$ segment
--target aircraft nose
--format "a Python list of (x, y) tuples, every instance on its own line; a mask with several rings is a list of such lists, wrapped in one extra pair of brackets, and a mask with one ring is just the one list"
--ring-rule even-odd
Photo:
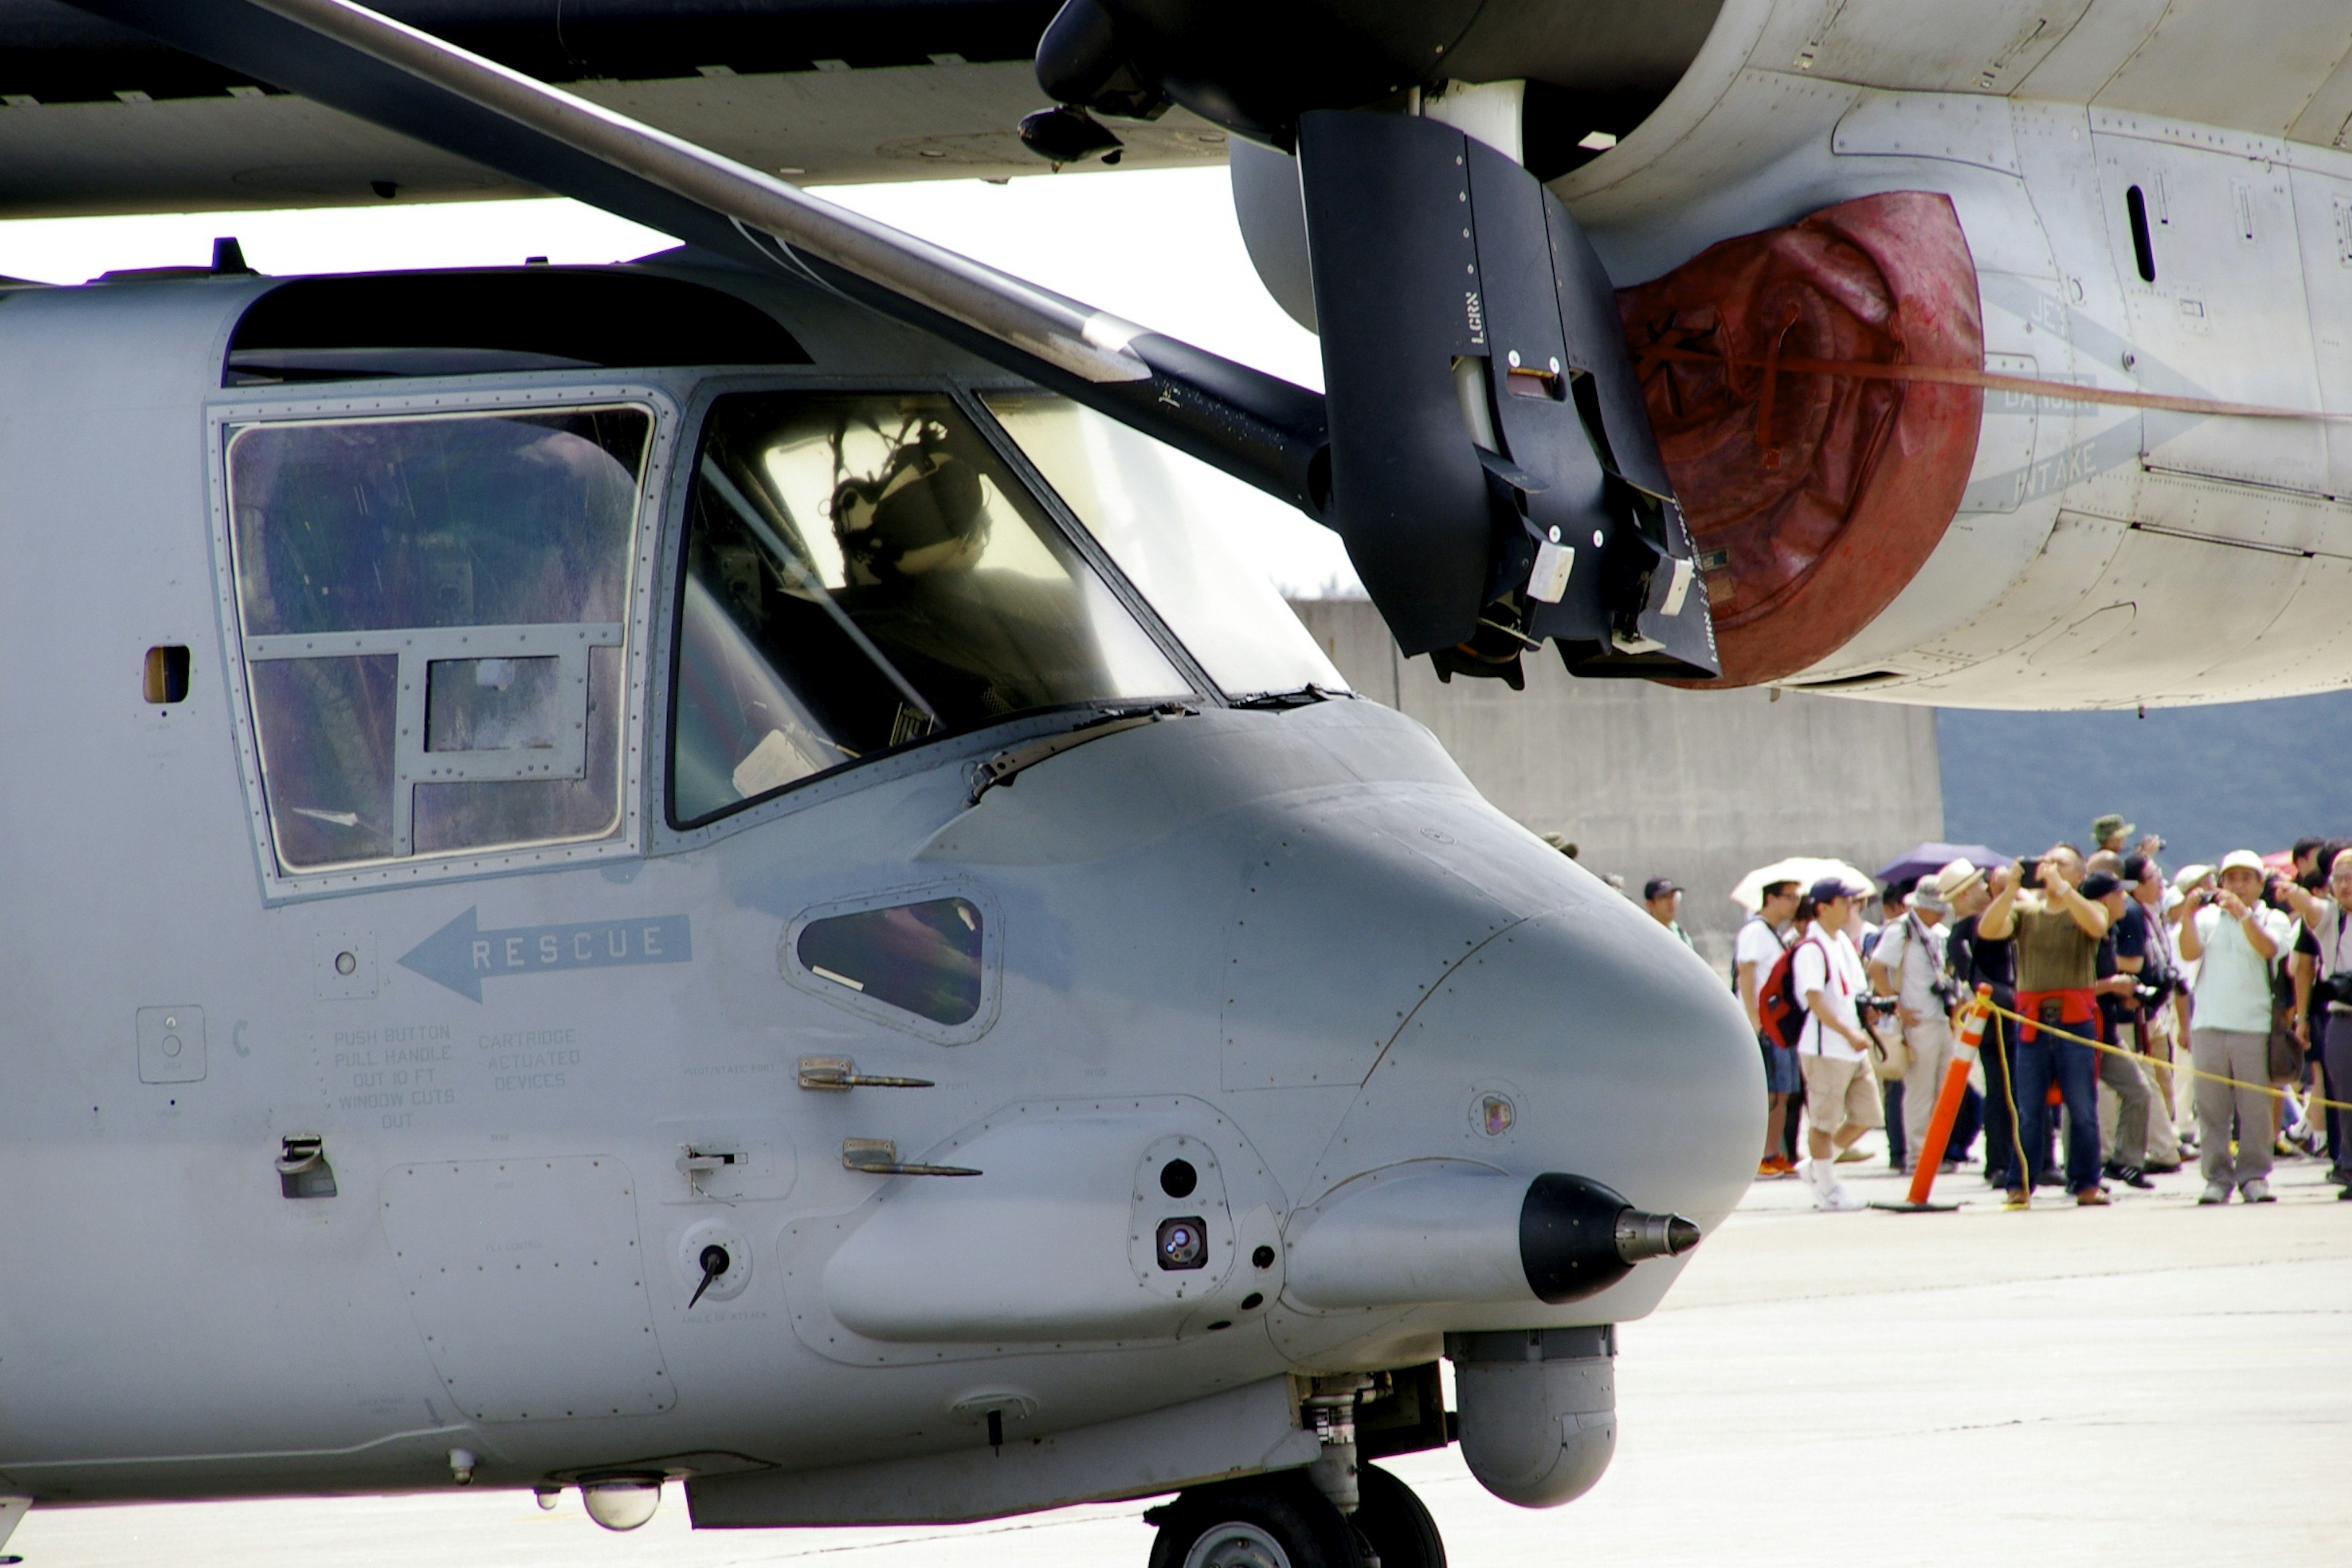
[[(1456, 1158), (1525, 1175), (1563, 1172), (1612, 1188), (1641, 1211), (1687, 1216), (1712, 1230), (1747, 1188), (1761, 1141), (1765, 1100), (1759, 1051), (1727, 981), (1634, 904), (1578, 870), (1556, 904), (1477, 942), (1403, 1021), (1369, 1074), (1318, 1174), (1322, 1190), (1393, 1161)], [(1595, 1301), (1587, 1321), (1622, 1321), (1651, 1307), (1680, 1265), (1665, 1260), (1646, 1264)]]

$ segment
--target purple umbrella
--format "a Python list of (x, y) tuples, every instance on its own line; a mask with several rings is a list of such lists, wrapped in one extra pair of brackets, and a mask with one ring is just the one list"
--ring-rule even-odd
[(1974, 866), (1986, 870), (2012, 864), (2013, 858), (1981, 845), (1958, 845), (1938, 842), (1924, 842), (1893, 859), (1875, 873), (1875, 880), (1885, 887), (1932, 875), (1955, 859), (1965, 859)]

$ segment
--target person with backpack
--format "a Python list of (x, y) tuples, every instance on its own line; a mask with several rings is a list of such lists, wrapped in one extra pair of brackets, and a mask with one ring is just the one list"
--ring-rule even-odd
[(1767, 1036), (1759, 1010), (1766, 983), (1791, 941), (1791, 927), (1800, 900), (1799, 886), (1792, 880), (1780, 880), (1763, 887), (1759, 910), (1741, 925), (1735, 941), (1733, 983), (1763, 1053), (1768, 1106), (1764, 1147), (1758, 1169), (1759, 1178), (1787, 1176), (1796, 1172), (1787, 1125), (1790, 1097), (1801, 1091), (1802, 1082), (1794, 1048)]
[(1864, 1201), (1837, 1179), (1835, 1156), (1883, 1122), (1869, 1037), (1860, 1023), (1859, 1002), (1868, 984), (1862, 960), (1847, 934), (1859, 898), (1868, 890), (1831, 876), (1815, 881), (1797, 912), (1804, 932), (1788, 954), (1787, 994), (1801, 1005), (1802, 1022), (1795, 1039), (1804, 1087), (1809, 1162), (1805, 1173), (1820, 1209), (1842, 1213), (1864, 1207)]

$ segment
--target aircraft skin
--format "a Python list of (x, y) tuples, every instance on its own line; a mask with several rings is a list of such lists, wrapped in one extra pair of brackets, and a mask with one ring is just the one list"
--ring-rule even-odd
[[(1347, 695), (1247, 708), (1197, 680), (1180, 710), (1042, 760), (971, 804), (974, 763), (1087, 718), (1067, 710), (1016, 716), (839, 768), (690, 830), (669, 825), (667, 724), (685, 489), (709, 400), (722, 389), (1004, 386), (1003, 374), (813, 289), (667, 260), (640, 268), (751, 299), (790, 328), (814, 363), (772, 369), (597, 369), (223, 387), (232, 325), (274, 282), (238, 275), (14, 290), (0, 300), (8, 538), (9, 806), (0, 1182), (9, 1193), (8, 1287), (0, 1293), (0, 1489), (50, 1502), (450, 1487), (458, 1449), (476, 1485), (548, 1485), (612, 1468), (696, 1478), (697, 1518), (736, 1523), (1005, 1512), (1009, 1495), (929, 1476), (862, 1503), (849, 1470), (789, 1496), (783, 1479), (828, 1466), (990, 1454), (989, 1409), (1011, 1446), (1080, 1430), (1129, 1471), (1018, 1494), (1017, 1507), (1251, 1470), (1297, 1434), (1287, 1375), (1432, 1362), (1441, 1331), (1626, 1322), (1652, 1309), (1681, 1264), (1650, 1261), (1600, 1295), (1549, 1308), (1527, 1293), (1333, 1308), (1297, 1300), (1286, 1250), (1336, 1188), (1370, 1173), (1572, 1172), (1712, 1227), (1744, 1190), (1762, 1101), (1756, 1048), (1721, 978), (1622, 898), (1493, 810), (1412, 721)], [(257, 425), (623, 404), (656, 411), (625, 611), (623, 813), (609, 834), (310, 873), (279, 865), (257, 751), (223, 465), (236, 431)], [(789, 936), (812, 916), (933, 897), (967, 900), (985, 933), (982, 1006), (952, 1028), (849, 992), (796, 961)], [(1108, 1423), (1223, 1394), (1255, 1411), (1168, 1459)], [(1196, 1275), (1153, 1270), (1147, 1249), (1162, 1213), (1203, 1218), (1213, 1256)], [(872, 1174), (844, 1167), (845, 1140), (890, 1139), (900, 1160), (978, 1168), (979, 1177)], [(795, 1078), (811, 1056), (938, 1087), (806, 1089)], [(142, 649), (190, 649), (184, 700), (142, 700)], [(334, 1196), (288, 1195), (287, 1139), (320, 1139)], [(1181, 1200), (1148, 1180), (1181, 1151), (1202, 1174)], [(689, 1306), (714, 1240), (731, 1251), (727, 1275)], [(730, 1505), (714, 1481), (772, 1486)]]

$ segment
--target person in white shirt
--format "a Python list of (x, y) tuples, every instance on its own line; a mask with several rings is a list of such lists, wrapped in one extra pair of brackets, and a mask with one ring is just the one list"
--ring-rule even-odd
[(1937, 892), (1936, 880), (1923, 879), (1905, 913), (1884, 928), (1866, 963), (1874, 989), (1880, 994), (1894, 994), (1911, 1065), (1903, 1080), (1902, 1110), (1907, 1165), (1917, 1160), (1952, 1054), (1949, 985), (1946, 980), (1944, 918), (1950, 910)]
[[(2179, 935), (2179, 956), (2199, 965), (2191, 1010), (2191, 1060), (2199, 1072), (2220, 1075), (2252, 1087), (2268, 1080), (2268, 1037), (2274, 1011), (2271, 967), (2287, 946), (2292, 921), (2262, 901), (2269, 872), (2254, 852), (2236, 849), (2221, 861), (2219, 890), (2191, 892)], [(2273, 1159), (2273, 1098), (2259, 1087), (2238, 1088), (2200, 1077), (2193, 1094), (2205, 1187), (2201, 1205), (2226, 1204), (2234, 1186), (2244, 1203), (2274, 1202), (2267, 1183)]]
[(1855, 900), (1868, 889), (1849, 886), (1833, 875), (1814, 883), (1798, 914), (1812, 916), (1791, 953), (1792, 988), (1808, 1013), (1797, 1043), (1808, 1114), (1808, 1175), (1819, 1208), (1843, 1212), (1864, 1205), (1835, 1175), (1836, 1154), (1883, 1123), (1878, 1089), (1869, 1058), (1871, 1043), (1859, 1020), (1858, 999), (1868, 988), (1862, 960), (1846, 932), (1855, 913)]
[(1792, 1174), (1797, 1167), (1783, 1146), (1790, 1095), (1801, 1092), (1802, 1081), (1795, 1051), (1763, 1036), (1759, 1006), (1763, 986), (1792, 937), (1791, 926), (1800, 900), (1800, 889), (1795, 881), (1775, 881), (1763, 887), (1759, 910), (1739, 928), (1734, 946), (1735, 986), (1764, 1057), (1768, 1106), (1764, 1147), (1758, 1172), (1759, 1177), (1779, 1177)]

